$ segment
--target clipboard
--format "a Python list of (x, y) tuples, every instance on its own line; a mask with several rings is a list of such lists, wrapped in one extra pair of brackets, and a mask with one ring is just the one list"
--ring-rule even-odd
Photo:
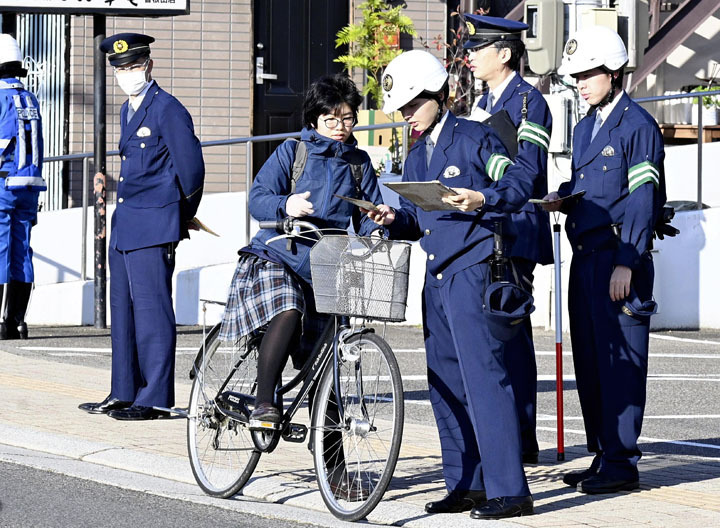
[(370, 211), (374, 211), (378, 209), (376, 205), (371, 202), (366, 200), (358, 199), (337, 194), (334, 194), (334, 196), (343, 200), (347, 201), (352, 204), (356, 206)]
[(576, 193), (563, 197), (554, 200), (534, 199), (529, 199), (527, 203), (540, 204), (547, 204), (569, 200), (571, 200), (579, 198), (586, 194), (585, 189)]
[(458, 211), (457, 208), (442, 201), (442, 198), (451, 195), (455, 195), (458, 193), (436, 180), (431, 181), (417, 182), (387, 182), (382, 184), (401, 195), (425, 211), (434, 211), (441, 210)]

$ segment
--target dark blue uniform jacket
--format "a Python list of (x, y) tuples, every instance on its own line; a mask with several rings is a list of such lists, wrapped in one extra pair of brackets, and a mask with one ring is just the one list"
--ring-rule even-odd
[[(552, 125), (552, 118), (548, 105), (539, 91), (516, 74), (504, 90), (499, 100), (494, 102), (491, 114), (505, 109), (518, 130), (518, 153), (515, 158), (515, 166), (508, 169), (504, 177), (492, 185), (491, 189), (485, 192), (487, 203), (513, 213), (512, 217), (517, 233), (517, 238), (508, 253), (512, 256), (524, 258), (539, 264), (549, 264), (553, 262), (552, 245), (548, 213), (537, 206), (527, 202), (528, 198), (542, 198), (547, 195), (547, 172), (548, 150)], [(529, 179), (531, 185), (529, 197), (526, 189), (510, 176), (518, 170), (524, 173), (523, 179)], [(527, 94), (527, 112), (526, 123), (522, 121), (523, 94)], [(478, 106), (484, 109), (488, 98), (487, 93), (481, 97)]]
[(664, 148), (661, 133), (653, 117), (624, 93), (591, 143), (590, 138), (595, 119), (594, 114), (586, 116), (575, 128), (573, 144), (572, 180), (561, 185), (558, 191), (561, 196), (587, 191), (583, 197), (567, 206), (566, 230), (574, 252), (584, 253), (616, 243), (615, 236), (609, 226), (613, 224), (621, 225), (621, 240), (614, 259), (614, 264), (635, 268), (640, 263), (640, 256), (651, 248), (653, 229), (659, 213), (666, 200), (664, 169)]
[(153, 82), (130, 122), (126, 124), (128, 101), (121, 108), (121, 136), (119, 147), (122, 162), (117, 191), (117, 205), (112, 221), (111, 246), (123, 251), (149, 247), (177, 241), (187, 237), (186, 222), (194, 217), (201, 199), (205, 172), (203, 157), (199, 140), (195, 135), (191, 117), (179, 101), (159, 87)]
[[(494, 221), (503, 221), (503, 235), (506, 243), (511, 242), (513, 236), (507, 215), (501, 213), (485, 212), (424, 211), (406, 199), (401, 197), (395, 221), (388, 226), (392, 239), (420, 240), (421, 248), (427, 253), (427, 283), (431, 285), (441, 283), (453, 274), (488, 258), (493, 250)], [(427, 181), (438, 180), (448, 186), (484, 191), (494, 182), (489, 174), (496, 174), (497, 179), (503, 177), (493, 168), (499, 165), (506, 169), (510, 164), (505, 148), (499, 138), (491, 128), (483, 124), (456, 117), (449, 112), (434, 149), (429, 169), (426, 165), (426, 142), (420, 139), (410, 150), (403, 171), (403, 181)]]

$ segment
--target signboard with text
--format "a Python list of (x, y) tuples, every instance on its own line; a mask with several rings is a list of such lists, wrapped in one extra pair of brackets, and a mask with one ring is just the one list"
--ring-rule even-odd
[(86, 14), (98, 14), (128, 16), (153, 16), (184, 15), (190, 13), (190, 0), (0, 0), (0, 12), (52, 13), (71, 14), (81, 15)]

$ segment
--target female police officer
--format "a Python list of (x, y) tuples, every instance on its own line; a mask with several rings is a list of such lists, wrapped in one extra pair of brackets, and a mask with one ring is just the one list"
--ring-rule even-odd
[[(567, 212), (566, 230), (573, 249), (569, 288), (570, 327), (577, 386), (586, 429), (588, 450), (596, 455), (588, 470), (566, 474), (563, 482), (586, 493), (596, 494), (636, 489), (639, 484), (637, 465), (641, 453), (637, 445), (645, 406), (648, 353), (649, 318), (657, 309), (652, 297), (654, 270), (650, 252), (654, 225), (665, 199), (663, 138), (654, 119), (622, 90), (623, 68), (628, 59), (626, 48), (617, 33), (605, 27), (596, 26), (584, 29), (566, 43), (560, 73), (574, 76), (580, 95), (591, 105), (588, 114), (574, 129), (572, 169), (572, 179), (545, 198), (551, 202), (545, 209)], [(585, 196), (568, 203), (556, 199), (585, 190)]]
[[(416, 50), (403, 53), (388, 64), (382, 80), (385, 113), (400, 109), (403, 117), (422, 138), (410, 149), (404, 168), (403, 181), (422, 181), (439, 180), (455, 189), (459, 194), (446, 200), (457, 209), (426, 212), (403, 198), (397, 211), (381, 205), (382, 213), (367, 213), (377, 222), (387, 226), (393, 238), (420, 240), (428, 258), (423, 297), (423, 320), (430, 397), (439, 430), (447, 496), (426, 505), (428, 513), (445, 513), (471, 510), (472, 518), (493, 519), (525, 515), (533, 512), (533, 503), (522, 465), (518, 417), (504, 359), (504, 342), (493, 335), (483, 305), (483, 293), (489, 281), (490, 266), (488, 260), (493, 252), (494, 219), (475, 209), (509, 201), (509, 193), (492, 188), (493, 182), (504, 181), (511, 163), (499, 139), (488, 126), (458, 118), (444, 108), (448, 93), (448, 75), (441, 63), (428, 52)], [(525, 202), (532, 190), (532, 181), (522, 181)], [(507, 222), (509, 215), (497, 214), (496, 220)]]

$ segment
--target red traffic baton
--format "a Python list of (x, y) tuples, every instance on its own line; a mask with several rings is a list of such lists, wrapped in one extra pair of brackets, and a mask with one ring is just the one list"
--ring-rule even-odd
[(555, 248), (554, 255), (555, 277), (555, 320), (556, 364), (556, 404), (557, 426), (557, 461), (565, 461), (564, 438), (564, 416), (563, 393), (563, 369), (562, 346), (562, 299), (560, 235), (561, 227), (557, 219), (553, 226), (554, 244)]

